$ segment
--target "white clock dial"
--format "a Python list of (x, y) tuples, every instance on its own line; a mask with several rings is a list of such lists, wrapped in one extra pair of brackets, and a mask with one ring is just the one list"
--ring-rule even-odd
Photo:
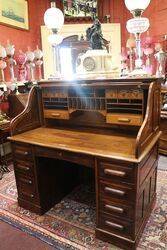
[(84, 59), (83, 64), (83, 65), (87, 72), (88, 71), (93, 71), (94, 70), (96, 66), (95, 61), (92, 57), (88, 57)]

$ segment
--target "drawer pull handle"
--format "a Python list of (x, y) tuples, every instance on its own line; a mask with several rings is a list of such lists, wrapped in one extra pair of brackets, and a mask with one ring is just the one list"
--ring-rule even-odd
[(131, 119), (125, 118), (118, 118), (118, 122), (123, 122), (130, 123), (131, 121)]
[(62, 152), (58, 152), (58, 156), (62, 157)]
[(120, 190), (114, 189), (113, 188), (105, 187), (104, 191), (110, 193), (121, 196), (124, 196), (125, 194), (125, 192)]
[(24, 183), (29, 184), (30, 184), (31, 186), (32, 182), (31, 180), (27, 180), (23, 178), (20, 178), (20, 181)]
[(60, 117), (60, 114), (58, 113), (55, 114), (55, 113), (50, 114), (54, 117)]
[(114, 206), (106, 204), (105, 205), (105, 209), (115, 212), (122, 214), (124, 213), (124, 209)]
[(107, 175), (112, 175), (120, 177), (124, 177), (126, 174), (126, 172), (113, 170), (109, 169), (104, 169), (104, 173)]
[(119, 224), (114, 223), (109, 221), (105, 221), (105, 223), (106, 225), (119, 230), (123, 231), (124, 230), (124, 226), (123, 226)]
[(16, 150), (15, 152), (22, 155), (26, 156), (30, 153), (28, 151)]
[(29, 194), (25, 192), (22, 192), (22, 195), (27, 196), (31, 198), (34, 198), (34, 195), (33, 194)]
[(17, 168), (21, 169), (22, 170), (29, 171), (31, 169), (28, 167), (26, 167), (22, 165), (18, 164), (17, 163)]

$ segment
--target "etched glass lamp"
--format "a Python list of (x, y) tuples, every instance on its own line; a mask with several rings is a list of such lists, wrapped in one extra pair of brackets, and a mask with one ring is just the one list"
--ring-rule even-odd
[(150, 25), (149, 20), (148, 18), (142, 17), (141, 16), (144, 11), (148, 6), (149, 5), (151, 0), (125, 0), (125, 4), (126, 6), (133, 15), (135, 17), (127, 21), (127, 28), (128, 32), (134, 34), (136, 39), (136, 51), (137, 57), (135, 61), (135, 69), (130, 74), (133, 76), (139, 76), (146, 75), (149, 74), (145, 71), (144, 71), (142, 66), (143, 64), (142, 59), (141, 40), (140, 38), (141, 34), (147, 31)]
[(51, 8), (47, 9), (44, 15), (44, 22), (48, 29), (50, 29), (52, 31), (52, 35), (51, 33), (48, 38), (49, 42), (53, 45), (57, 45), (61, 43), (63, 39), (58, 33), (59, 31), (62, 27), (64, 23), (64, 15), (62, 11), (58, 8), (56, 8), (56, 4), (53, 0), (51, 3)]

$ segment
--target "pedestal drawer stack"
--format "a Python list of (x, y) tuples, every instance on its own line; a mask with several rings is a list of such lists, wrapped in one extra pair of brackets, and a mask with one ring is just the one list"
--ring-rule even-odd
[(133, 238), (133, 221), (134, 217), (135, 195), (134, 183), (135, 179), (135, 172), (132, 164), (127, 165), (121, 162), (119, 167), (117, 162), (113, 162), (113, 163), (105, 161), (98, 161), (98, 171), (97, 169), (98, 176), (98, 190), (99, 188), (98, 205), (99, 208), (98, 213), (98, 219), (97, 228), (104, 230), (109, 233), (115, 233), (121, 236), (125, 236), (129, 238)]
[[(14, 164), (16, 181), (18, 192), (18, 199), (19, 205), (24, 206), (25, 202), (27, 205), (27, 207), (38, 207), (39, 201), (38, 192), (36, 183), (35, 178), (35, 170), (34, 166), (35, 162), (33, 156), (33, 150), (31, 146), (27, 144), (21, 143), (17, 143), (19, 144), (12, 145), (13, 153)], [(39, 209), (34, 209), (35, 212), (39, 211), (37, 210)]]

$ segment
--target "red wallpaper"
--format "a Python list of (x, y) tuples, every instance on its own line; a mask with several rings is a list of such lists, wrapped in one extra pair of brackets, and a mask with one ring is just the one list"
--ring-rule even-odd
[[(150, 30), (149, 28), (150, 34), (152, 34), (158, 41), (158, 39), (162, 40), (162, 38), (166, 33), (167, 35), (167, 0), (151, 0), (151, 2), (149, 6), (145, 12), (144, 12), (143, 16), (148, 17), (150, 20)], [(111, 16), (110, 21), (113, 22), (119, 22), (121, 23), (122, 33), (122, 44), (124, 45), (126, 41), (126, 40), (129, 35), (126, 29), (126, 21), (131, 18), (132, 18), (132, 16), (126, 8), (124, 2), (124, 0), (102, 0), (103, 4), (102, 9), (100, 7), (100, 15), (104, 16), (109, 14)]]
[[(17, 49), (21, 49), (25, 50), (29, 45), (33, 50), (37, 44), (40, 44), (40, 25), (43, 24), (43, 15), (45, 11), (49, 5), (50, 0), (28, 0), (29, 4), (29, 9), (30, 31), (23, 31), (2, 25), (0, 25), (0, 43), (5, 44), (7, 39), (9, 39), (15, 44)], [(99, 0), (99, 17), (102, 18), (106, 15), (110, 15), (110, 22), (120, 22), (122, 29), (122, 44), (127, 39), (128, 33), (126, 29), (126, 21), (132, 17), (128, 10), (126, 8), (124, 4), (124, 0), (102, 0), (104, 1)], [(149, 17), (151, 25), (150, 28), (150, 32), (155, 36), (159, 37), (167, 33), (167, 0), (152, 0), (148, 8), (144, 13), (144, 16)], [(57, 0), (56, 2), (58, 7), (62, 8), (62, 0)]]
[[(8, 38), (15, 45), (17, 50), (19, 49), (26, 50), (29, 45), (33, 50), (37, 44), (40, 45), (40, 25), (43, 24), (43, 15), (45, 11), (49, 5), (50, 0), (28, 0), (29, 6), (29, 12), (30, 30), (28, 31), (18, 30), (14, 28), (5, 26), (0, 24), (0, 43), (5, 44)], [(99, 15), (100, 19), (103, 19), (105, 15), (110, 15), (110, 22), (120, 22), (122, 30), (122, 44), (124, 45), (129, 34), (126, 29), (126, 21), (132, 16), (126, 8), (123, 0), (99, 0)], [(151, 34), (157, 37), (161, 37), (167, 33), (167, 0), (152, 0), (148, 9), (144, 12), (144, 16), (149, 17), (151, 25), (150, 30)], [(62, 8), (62, 0), (56, 0), (57, 7)]]
[(22, 30), (16, 29), (12, 27), (8, 27), (4, 25), (0, 24), (0, 44), (1, 42), (4, 46), (5, 44), (8, 39), (15, 45), (16, 49), (16, 50), (21, 49), (25, 51), (26, 49), (27, 51), (27, 46), (29, 46), (33, 49), (35, 49), (36, 45), (40, 45), (40, 25), (43, 24), (43, 16), (44, 12), (47, 8), (48, 4), (48, 0), (28, 0), (29, 10), (29, 23), (30, 27), (29, 31)]

